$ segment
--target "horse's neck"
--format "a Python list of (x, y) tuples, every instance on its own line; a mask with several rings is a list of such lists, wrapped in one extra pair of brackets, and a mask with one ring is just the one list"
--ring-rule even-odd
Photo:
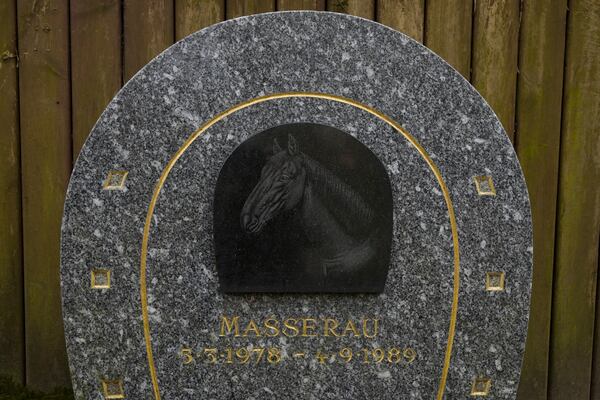
[(326, 255), (333, 256), (337, 254), (341, 251), (346, 251), (355, 245), (354, 239), (346, 233), (329, 210), (325, 206), (312, 186), (310, 182), (308, 182), (304, 192), (301, 210), (302, 224), (305, 231), (310, 241), (319, 245)]
[(374, 224), (374, 213), (371, 208), (352, 187), (341, 180), (333, 173), (311, 158), (304, 156), (303, 163), (307, 176), (306, 183), (312, 187), (312, 194), (321, 200), (321, 205), (327, 209), (332, 217), (337, 220), (337, 224), (348, 234), (356, 238), (365, 236), (365, 232), (370, 231)]
[(364, 241), (368, 235), (373, 221), (373, 213), (371, 209), (353, 189), (317, 162), (304, 155), (303, 163), (306, 173), (306, 179), (301, 212), (303, 225), (309, 239), (316, 244), (330, 256), (335, 256), (348, 252), (351, 248)]

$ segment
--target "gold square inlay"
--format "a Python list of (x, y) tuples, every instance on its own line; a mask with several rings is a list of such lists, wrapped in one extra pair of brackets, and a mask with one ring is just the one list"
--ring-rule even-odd
[(103, 186), (103, 190), (123, 190), (125, 187), (125, 182), (129, 171), (110, 171), (104, 181)]
[(496, 192), (493, 181), (491, 176), (485, 175), (480, 176), (475, 176), (474, 179), (478, 195), (481, 196), (495, 196)]
[(111, 286), (111, 271), (108, 269), (93, 269), (91, 272), (91, 288), (96, 289), (109, 289)]
[(485, 285), (487, 291), (503, 291), (505, 288), (505, 272), (486, 272), (486, 281)]
[(488, 396), (491, 389), (491, 383), (492, 385), (491, 379), (482, 377), (478, 377), (473, 380), (471, 391), (471, 396), (478, 396), (483, 397)]
[(124, 399), (125, 397), (122, 379), (112, 380), (102, 379), (102, 389), (103, 395), (105, 399)]

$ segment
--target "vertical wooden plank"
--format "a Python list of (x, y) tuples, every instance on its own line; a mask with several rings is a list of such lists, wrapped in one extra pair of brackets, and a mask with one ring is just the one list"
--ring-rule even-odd
[(124, 46), (123, 50), (124, 66), (124, 82), (127, 81), (153, 58), (174, 42), (174, 13), (173, 0), (124, 0), (123, 6), (124, 32)]
[(70, 382), (66, 359), (61, 310), (59, 275), (59, 248), (60, 228), (65, 192), (71, 168), (70, 87), (69, 82), (69, 13), (68, 0), (18, 0), (18, 36), (20, 51), (19, 74), (22, 177), (22, 192), (25, 288), (26, 380), (28, 386), (36, 389), (47, 390), (56, 386), (68, 386)]
[(514, 123), (518, 54), (518, 44), (520, 4), (520, 0), (479, 0), (475, 2), (473, 29), (472, 60), (472, 83), (488, 102), (501, 121), (511, 141), (514, 137)]
[(556, 0), (551, 3), (545, 0), (530, 0), (523, 3), (520, 34), (519, 67), (516, 120), (517, 126), (516, 139), (518, 156), (525, 175), (531, 201), (534, 230), (534, 254), (533, 283), (527, 344), (518, 394), (520, 399), (543, 400), (547, 399), (547, 386), (554, 261), (554, 249), (561, 115), (567, 0)]
[(470, 79), (471, 57), (471, 41), (473, 10), (473, 2), (470, 0), (427, 0), (425, 32), (424, 36), (426, 45), (443, 58), (467, 79)]
[(290, 10), (325, 10), (325, 0), (277, 0), (277, 9), (281, 11)]
[(0, 105), (0, 119), (3, 131), (0, 135), (0, 158), (3, 162), (0, 171), (0, 187), (3, 191), (0, 200), (0, 375), (7, 375), (20, 384), (24, 382), (24, 371), (23, 288), (21, 226), (20, 148), (18, 94), (16, 4), (15, 0), (6, 0), (0, 3), (0, 18), (3, 22), (0, 26)]
[(424, 42), (423, 41), (425, 10), (425, 0), (378, 0), (377, 5), (377, 21), (392, 28), (400, 31), (420, 42)]
[(235, 18), (246, 15), (250, 15), (259, 13), (275, 11), (275, 0), (227, 0), (226, 5), (226, 15), (227, 19)]
[(225, 0), (176, 0), (175, 19), (176, 40), (179, 40), (203, 28), (224, 20), (225, 16)]
[(569, 7), (566, 60), (565, 65), (562, 130), (561, 138), (559, 188), (554, 292), (552, 316), (551, 360), (549, 384), (549, 399), (588, 399), (590, 395), (590, 386), (594, 329), (595, 298), (598, 262), (598, 246), (600, 226), (600, 136), (600, 26), (600, 3), (596, 0), (570, 0)]
[(375, 19), (375, 0), (327, 0), (327, 10), (336, 12), (345, 13), (352, 15), (358, 16), (372, 20)]
[(88, 0), (84, 1), (72, 1), (70, 13), (71, 19), (71, 62), (72, 96), (73, 152), (73, 160), (76, 158), (85, 140), (100, 114), (121, 86), (122, 73), (121, 46), (121, 5), (119, 0)]

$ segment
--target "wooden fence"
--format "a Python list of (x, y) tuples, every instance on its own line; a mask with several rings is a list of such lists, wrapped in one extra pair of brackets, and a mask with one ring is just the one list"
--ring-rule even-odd
[(64, 195), (73, 161), (99, 114), (121, 86), (151, 58), (177, 40), (201, 28), (229, 18), (266, 11), (298, 9), (334, 10), (377, 20), (418, 39), (446, 59), (478, 89), (496, 111), (515, 146), (526, 176), (533, 207), (535, 251), (534, 282), (526, 356), (520, 387), (520, 399), (600, 399), (600, 296), (596, 296), (600, 221), (600, 4), (598, 0), (270, 0), (262, 1), (220, 0), (4, 0), (0, 1), (0, 160), (0, 345), (0, 372), (38, 389), (69, 385), (60, 308), (59, 267), (59, 233)]

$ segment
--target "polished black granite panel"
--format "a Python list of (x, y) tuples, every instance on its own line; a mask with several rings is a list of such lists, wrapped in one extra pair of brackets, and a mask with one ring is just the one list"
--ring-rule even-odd
[(389, 267), (392, 232), (392, 199), (391, 186), (385, 167), (368, 148), (348, 134), (325, 125), (298, 123), (275, 126), (255, 135), (238, 146), (224, 164), (217, 181), (213, 206), (216, 265), (221, 291), (228, 293), (276, 292), (283, 293), (379, 293), (383, 291)]

